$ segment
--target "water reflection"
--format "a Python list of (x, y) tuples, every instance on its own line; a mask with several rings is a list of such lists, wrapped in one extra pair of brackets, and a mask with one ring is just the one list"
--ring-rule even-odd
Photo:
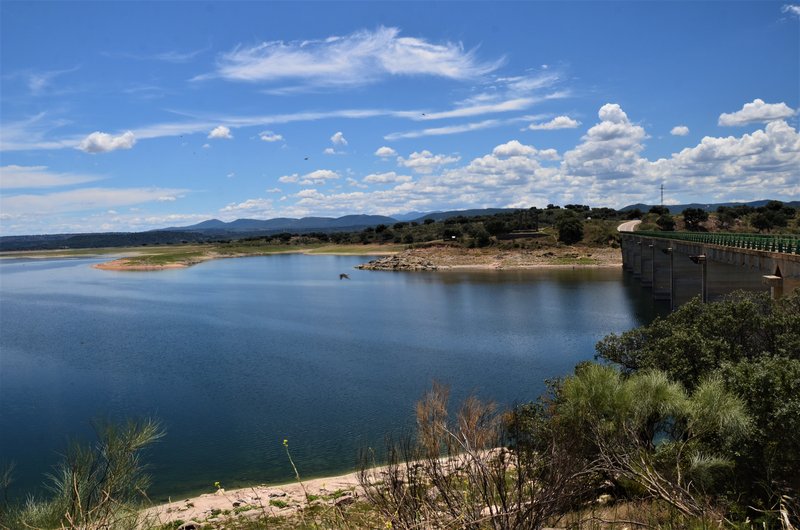
[[(165, 422), (169, 435), (149, 455), (156, 477), (154, 496), (206, 490), (218, 479), (230, 487), (251, 482), (289, 480), (292, 472), (282, 450), (282, 439), (290, 438), (299, 467), (306, 477), (351, 469), (360, 445), (380, 443), (385, 432), (408, 425), (415, 401), (434, 378), (452, 385), (455, 400), (473, 391), (504, 404), (533, 399), (542, 391), (544, 379), (568, 373), (577, 361), (592, 358), (594, 343), (606, 334), (649, 322), (659, 310), (636, 284), (625, 281), (620, 270), (451, 271), (439, 273), (393, 273), (353, 270), (363, 257), (286, 255), (207, 262), (185, 270), (127, 273), (91, 269), (92, 260), (0, 260), (0, 454), (17, 462), (17, 493), (38, 484), (69, 436), (88, 437), (90, 418), (153, 415)], [(351, 281), (337, 279), (341, 271), (350, 273)]]

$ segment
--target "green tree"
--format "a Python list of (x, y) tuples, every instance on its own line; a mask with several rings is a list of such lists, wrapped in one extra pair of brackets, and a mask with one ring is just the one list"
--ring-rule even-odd
[(507, 223), (501, 219), (490, 219), (484, 223), (485, 228), (491, 235), (496, 236), (506, 233), (509, 231)]
[(665, 206), (661, 205), (656, 205), (658, 206), (653, 206), (649, 209), (648, 213), (653, 214), (660, 215), (658, 216), (669, 215), (670, 213), (669, 208)]
[(784, 493), (795, 497), (800, 491), (800, 441), (796, 434), (800, 428), (800, 290), (775, 302), (763, 293), (735, 293), (719, 303), (704, 304), (695, 299), (663, 319), (657, 319), (649, 325), (617, 335), (609, 335), (597, 344), (598, 357), (617, 363), (627, 374), (658, 368), (691, 390), (710, 377), (719, 377), (728, 389), (743, 397), (746, 407), (754, 422), (754, 432), (736, 446), (734, 481), (744, 503), (766, 509), (776, 504)]
[(672, 216), (667, 213), (667, 214), (660, 215), (656, 221), (656, 223), (662, 231), (674, 231), (676, 224)]
[(576, 368), (575, 375), (565, 379), (557, 391), (554, 421), (571, 423), (573, 435), (585, 436), (595, 456), (595, 460), (608, 477), (626, 487), (644, 491), (671, 504), (687, 516), (702, 516), (709, 502), (708, 493), (721, 493), (719, 480), (733, 465), (729, 449), (749, 432), (751, 424), (744, 402), (725, 388), (720, 378), (706, 378), (689, 393), (679, 382), (671, 381), (663, 371), (645, 370), (626, 377), (614, 367), (585, 362)]
[(558, 238), (562, 243), (570, 245), (581, 241), (583, 237), (583, 221), (576, 216), (572, 215), (565, 215), (557, 222), (556, 227), (558, 231)]
[(687, 229), (691, 231), (700, 231), (702, 228), (701, 223), (707, 221), (709, 216), (707, 212), (700, 208), (685, 208), (682, 213), (683, 219)]
[(638, 208), (634, 208), (634, 209), (626, 211), (624, 217), (626, 219), (632, 220), (637, 219), (641, 219), (643, 215), (642, 211)]

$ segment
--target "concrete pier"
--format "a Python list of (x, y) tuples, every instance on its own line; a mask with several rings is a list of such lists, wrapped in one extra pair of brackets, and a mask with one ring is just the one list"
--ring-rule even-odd
[(673, 309), (698, 296), (704, 301), (715, 301), (736, 290), (767, 292), (777, 298), (800, 287), (800, 255), (791, 251), (777, 252), (770, 250), (759, 250), (683, 240), (666, 232), (641, 234), (634, 232), (624, 232), (620, 234), (624, 270), (640, 280), (643, 287), (651, 288), (654, 300), (669, 300)]

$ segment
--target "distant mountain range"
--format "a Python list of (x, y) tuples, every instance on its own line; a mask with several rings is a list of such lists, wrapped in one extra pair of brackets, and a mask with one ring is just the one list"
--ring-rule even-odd
[(233, 239), (261, 236), (280, 233), (345, 232), (357, 231), (383, 224), (390, 225), (400, 222), (415, 221), (422, 222), (428, 218), (439, 220), (457, 216), (472, 217), (514, 211), (514, 209), (489, 209), (460, 210), (441, 212), (412, 212), (394, 217), (375, 215), (349, 215), (337, 218), (321, 217), (259, 219), (239, 219), (227, 222), (216, 219), (207, 220), (190, 226), (180, 227), (171, 227), (143, 232), (129, 233), (125, 232), (105, 233), (30, 235), (0, 237), (0, 251), (21, 250), (45, 250), (71, 248), (92, 248), (190, 243), (196, 243), (224, 239)]
[[(469, 217), (492, 215), (516, 211), (511, 208), (488, 208), (482, 209), (424, 212), (414, 211), (390, 217), (378, 215), (349, 215), (337, 218), (321, 217), (258, 219), (239, 219), (228, 222), (212, 219), (189, 226), (158, 229), (145, 232), (130, 233), (126, 232), (108, 233), (30, 235), (0, 237), (0, 251), (15, 250), (39, 250), (73, 248), (91, 248), (194, 243), (225, 239), (235, 239), (261, 236), (280, 233), (345, 232), (357, 231), (382, 224), (391, 225), (400, 222), (416, 221), (422, 223), (426, 218), (438, 221), (458, 216)], [(667, 205), (671, 213), (678, 214), (686, 208), (699, 208), (713, 212), (720, 206), (735, 206), (743, 204), (754, 207), (767, 205), (768, 199), (744, 203), (728, 203)], [(624, 211), (638, 209), (645, 213), (654, 205), (634, 204), (620, 209)], [(800, 201), (790, 201), (787, 205), (800, 208)]]
[(398, 220), (392, 217), (373, 215), (349, 215), (337, 218), (316, 217), (294, 218), (275, 218), (266, 220), (250, 219), (239, 219), (227, 222), (216, 219), (207, 220), (191, 226), (165, 228), (158, 231), (178, 231), (201, 232), (210, 234), (223, 232), (228, 233), (255, 232), (291, 232), (295, 233), (321, 231), (350, 231), (381, 224), (394, 224)]
[[(691, 208), (698, 208), (710, 212), (715, 212), (719, 206), (724, 206), (729, 207), (745, 205), (755, 208), (764, 206), (771, 200), (760, 200), (742, 203), (743, 202), (728, 202), (708, 204), (698, 203), (694, 203), (675, 205), (665, 205), (669, 210), (671, 214), (680, 214), (684, 209)], [(649, 205), (640, 203), (627, 206), (619, 210), (626, 211), (637, 209), (646, 214), (650, 208), (658, 205)], [(800, 201), (782, 201), (785, 205), (800, 209)]]

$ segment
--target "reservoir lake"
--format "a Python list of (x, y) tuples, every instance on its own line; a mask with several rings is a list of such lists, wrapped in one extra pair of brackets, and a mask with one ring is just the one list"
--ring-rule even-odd
[[(209, 261), (189, 268), (148, 272), (103, 271), (90, 266), (110, 258), (0, 259), (0, 464), (15, 462), (11, 497), (38, 490), (70, 440), (93, 441), (92, 420), (154, 417), (162, 422), (167, 434), (144, 455), (155, 482), (149, 491), (154, 501), (213, 491), (215, 480), (228, 489), (249, 484), (290, 482), (294, 476), (282, 443), (286, 438), (301, 476), (307, 478), (353, 471), (360, 447), (382, 447), (384, 435), (413, 427), (414, 405), (434, 379), (451, 386), (453, 405), (471, 393), (504, 405), (532, 401), (545, 390), (544, 380), (569, 374), (577, 362), (593, 359), (595, 343), (608, 333), (626, 331), (668, 311), (618, 269), (560, 269), (399, 273), (353, 270), (369, 257), (289, 254)], [(348, 273), (351, 280), (339, 280), (339, 273)]]

